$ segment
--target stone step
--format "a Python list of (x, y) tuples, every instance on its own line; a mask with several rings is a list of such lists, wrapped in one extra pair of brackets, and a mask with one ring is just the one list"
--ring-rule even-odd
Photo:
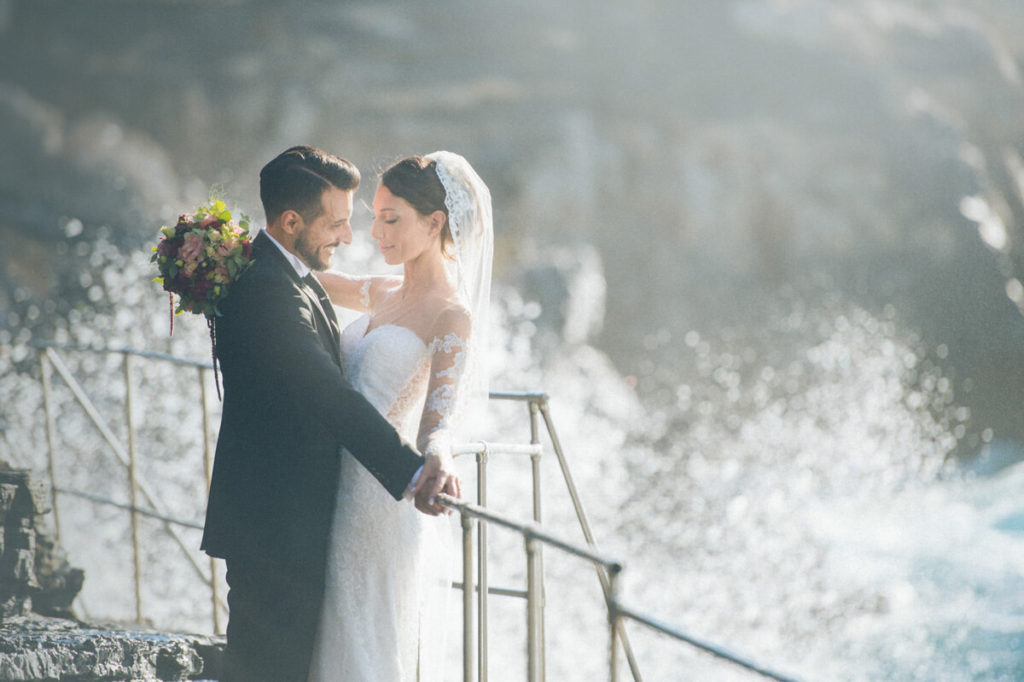
[(0, 624), (0, 680), (15, 682), (73, 681), (78, 682), (117, 682), (189, 680), (215, 680), (218, 676), (224, 644), (224, 637), (161, 632), (137, 625), (100, 625), (84, 624), (71, 620), (30, 615), (10, 618)]

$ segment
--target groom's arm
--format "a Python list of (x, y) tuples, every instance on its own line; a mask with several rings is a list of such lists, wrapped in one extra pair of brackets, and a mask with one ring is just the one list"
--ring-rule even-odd
[(353, 389), (320, 341), (316, 330), (315, 315), (304, 295), (291, 281), (284, 277), (267, 287), (257, 286), (258, 281), (245, 282), (249, 273), (236, 284), (224, 303), (225, 315), (218, 320), (217, 335), (227, 348), (244, 348), (244, 358), (237, 358), (249, 368), (259, 368), (272, 395), (286, 403), (282, 408), (300, 410), (310, 417), (312, 422), (333, 433), (340, 444), (350, 451), (381, 483), (394, 498), (400, 498), (424, 460), (362, 395)]

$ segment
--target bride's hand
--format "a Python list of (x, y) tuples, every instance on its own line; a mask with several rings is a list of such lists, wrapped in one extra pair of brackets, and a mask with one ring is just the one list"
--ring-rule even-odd
[(454, 469), (451, 457), (444, 457), (435, 453), (427, 454), (421, 477), (414, 492), (416, 509), (426, 514), (436, 516), (444, 512), (445, 508), (438, 502), (437, 495), (442, 492), (457, 497), (461, 496), (461, 483)]
[(461, 479), (454, 471), (452, 475), (449, 479), (442, 492), (450, 496), (457, 498), (461, 498)]

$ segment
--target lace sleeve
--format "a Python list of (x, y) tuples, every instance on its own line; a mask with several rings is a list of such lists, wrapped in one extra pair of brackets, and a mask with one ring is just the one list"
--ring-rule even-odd
[(459, 414), (459, 392), (465, 369), (471, 327), (469, 315), (463, 310), (445, 312), (439, 320), (438, 333), (430, 345), (430, 371), (426, 400), (421, 419), (418, 440), (419, 450), (425, 454), (450, 455), (454, 440), (453, 434)]
[(370, 291), (372, 282), (372, 278), (366, 277), (359, 289), (359, 302), (363, 309), (367, 311), (371, 310), (371, 304)]
[(318, 278), (331, 299), (334, 305), (353, 310), (368, 311), (371, 306), (371, 288), (375, 278), (371, 276), (356, 276), (337, 271), (326, 271), (317, 273)]

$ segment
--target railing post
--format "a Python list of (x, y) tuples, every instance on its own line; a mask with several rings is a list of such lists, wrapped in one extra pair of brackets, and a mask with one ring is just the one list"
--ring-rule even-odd
[(474, 589), (473, 560), (473, 518), (464, 510), (460, 510), (460, 517), (462, 530), (463, 558), (463, 682), (473, 682), (474, 655), (474, 619), (473, 596)]
[(540, 620), (541, 586), (539, 564), (539, 552), (538, 541), (528, 532), (524, 537), (527, 557), (527, 624), (528, 678), (529, 682), (543, 682), (544, 674), (542, 665), (543, 659), (543, 643), (541, 639)]
[(135, 430), (133, 419), (132, 380), (130, 354), (123, 353), (123, 364), (125, 387), (125, 407), (127, 430), (127, 445), (129, 461), (128, 471), (129, 475), (130, 499), (131, 511), (130, 515), (133, 556), (133, 563), (136, 610), (136, 622), (142, 622), (141, 571), (139, 548), (137, 503)]
[(51, 491), (51, 503), (55, 529), (54, 538), (59, 543), (61, 528), (57, 502), (58, 488), (56, 477), (55, 457), (56, 431), (52, 402), (51, 367), (44, 350), (40, 350), (39, 355), (43, 396), (44, 411), (46, 426), (47, 452), (48, 471), (50, 479)]
[[(487, 566), (487, 523), (478, 523), (477, 530), (479, 545), (477, 549), (478, 557), (478, 648), (478, 682), (488, 682), (488, 590), (489, 586)], [(476, 456), (478, 480), (477, 500), (478, 506), (487, 507), (487, 445), (485, 442), (482, 449)]]
[(618, 636), (620, 628), (620, 617), (618, 603), (618, 579), (622, 567), (616, 565), (608, 569), (609, 579), (609, 597), (607, 602), (609, 626), (609, 640), (610, 644), (609, 655), (610, 674), (609, 678), (610, 682), (618, 682), (619, 657)]
[[(533, 517), (535, 522), (541, 523), (540, 468), (539, 470), (540, 458), (539, 453), (532, 453), (531, 458), (533, 485)], [(531, 445), (536, 445), (540, 443), (539, 435), (538, 416), (538, 406), (536, 401), (530, 400), (528, 404), (529, 408), (530, 424), (530, 430), (531, 434), (530, 441)]]
[[(212, 469), (212, 459), (210, 450), (209, 433), (210, 429), (207, 396), (207, 389), (204, 377), (204, 368), (197, 366), (198, 379), (201, 396), (203, 447), (203, 461), (206, 496), (209, 497)], [(217, 581), (216, 560), (212, 555), (209, 559), (210, 569), (210, 584), (212, 607), (213, 630), (215, 634), (222, 634), (220, 620), (218, 586)]]
[[(539, 406), (552, 447), (557, 458), (584, 537), (588, 545), (594, 546), (595, 542), (579, 495), (573, 479), (550, 413), (546, 396), (541, 396)], [(619, 634), (629, 667), (635, 682), (641, 682), (642, 678), (639, 669), (628, 635), (624, 627), (620, 625)], [(604, 570), (595, 564), (595, 568), (606, 600), (610, 599), (610, 587), (609, 580)]]
[[(542, 680), (546, 677), (546, 646), (543, 645), (546, 641), (545, 622), (544, 610), (546, 605), (546, 597), (544, 585), (543, 554), (543, 547), (538, 545), (536, 558), (539, 577), (539, 602), (536, 614), (538, 635), (542, 645), (538, 651), (538, 664)], [(540, 464), (540, 452), (530, 454), (533, 488), (533, 518), (535, 523), (542, 524), (542, 518)], [(531, 444), (536, 445), (540, 444), (538, 418), (538, 402), (532, 399), (528, 403), (530, 420)]]

